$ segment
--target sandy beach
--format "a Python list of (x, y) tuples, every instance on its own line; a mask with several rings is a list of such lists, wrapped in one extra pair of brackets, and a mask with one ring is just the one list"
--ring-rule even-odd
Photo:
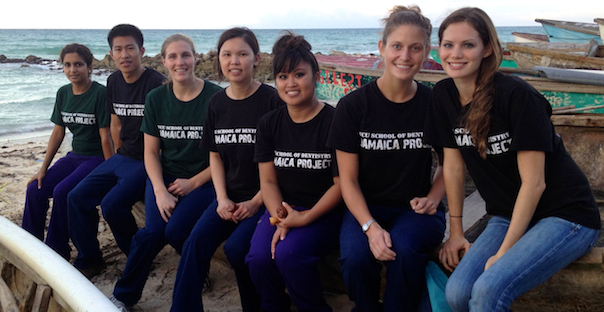
[[(43, 160), (49, 134), (37, 133), (29, 137), (13, 138), (0, 138), (0, 214), (18, 225), (21, 224), (27, 182), (39, 169)], [(133, 311), (168, 311), (171, 305), (172, 291), (178, 264), (179, 256), (172, 247), (166, 246), (156, 258), (140, 302), (134, 307)], [(226, 262), (220, 257), (215, 257), (211, 264), (210, 277), (212, 281), (212, 288), (203, 295), (205, 311), (241, 311), (239, 296), (234, 273)], [(114, 286), (121, 274), (126, 262), (126, 257), (118, 248), (107, 224), (101, 219), (98, 235), (104, 257), (108, 266), (107, 270), (91, 280), (105, 295), (110, 296)], [(325, 293), (326, 298), (335, 311), (350, 311), (352, 304), (348, 299), (347, 295)], [(63, 144), (55, 157), (55, 161), (66, 154), (70, 149), (68, 140), (64, 140)], [(75, 247), (72, 249), (72, 261), (76, 255)]]

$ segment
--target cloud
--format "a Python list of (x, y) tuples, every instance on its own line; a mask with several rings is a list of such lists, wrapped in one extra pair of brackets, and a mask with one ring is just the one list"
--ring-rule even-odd
[[(116, 24), (125, 22), (134, 24), (144, 29), (224, 29), (234, 26), (247, 26), (251, 28), (275, 28), (280, 29), (303, 28), (380, 28), (380, 19), (386, 16), (389, 9), (401, 2), (386, 0), (354, 0), (342, 1), (310, 0), (291, 2), (277, 0), (257, 1), (244, 0), (216, 1), (181, 0), (176, 2), (144, 3), (134, 1), (108, 0), (94, 3), (75, 0), (57, 0), (50, 2), (39, 0), (30, 0), (27, 4), (27, 9), (23, 9), (23, 4), (14, 0), (3, 3), (3, 17), (0, 21), (0, 28), (53, 28), (76, 29), (108, 29)], [(533, 19), (538, 18), (591, 22), (597, 17), (604, 18), (604, 2), (600, 0), (584, 0), (578, 5), (573, 5), (565, 1), (557, 0), (543, 1), (512, 0), (502, 1), (452, 0), (433, 0), (419, 4), (424, 14), (430, 18), (434, 26), (438, 26), (443, 19), (452, 11), (464, 6), (478, 6), (485, 10), (492, 18), (496, 26), (538, 26)], [(591, 16), (595, 13), (601, 16)]]

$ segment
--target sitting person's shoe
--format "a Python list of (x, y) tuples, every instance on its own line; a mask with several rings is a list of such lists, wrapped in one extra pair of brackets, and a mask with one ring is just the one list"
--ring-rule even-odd
[(91, 279), (95, 276), (100, 274), (101, 273), (106, 269), (106, 265), (104, 261), (95, 265), (93, 265), (87, 268), (81, 269), (77, 268), (86, 278), (90, 280)]
[(118, 309), (121, 312), (130, 312), (131, 310), (131, 308), (127, 306), (113, 295), (111, 295), (110, 300)]

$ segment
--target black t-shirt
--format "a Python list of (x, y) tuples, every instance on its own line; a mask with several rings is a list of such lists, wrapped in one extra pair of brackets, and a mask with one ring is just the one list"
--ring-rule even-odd
[(312, 208), (317, 202), (333, 184), (333, 177), (337, 175), (334, 151), (326, 146), (328, 133), (335, 111), (333, 107), (327, 105), (312, 119), (303, 123), (296, 123), (291, 119), (285, 106), (278, 109), (264, 116), (260, 121), (258, 125), (257, 141), (255, 151), (254, 162), (266, 162), (273, 161), (283, 199), (289, 204), (308, 208)]
[(256, 92), (244, 100), (233, 100), (226, 95), (226, 90), (217, 93), (210, 100), (204, 126), (204, 135), (202, 141), (202, 148), (214, 152), (218, 152), (224, 165), (227, 195), (233, 202), (239, 202), (251, 199), (260, 189), (257, 165), (253, 162), (254, 150), (254, 145), (256, 141), (256, 126), (261, 116), (284, 104), (279, 98), (276, 90), (268, 85), (262, 84)]
[(117, 153), (127, 157), (139, 160), (143, 160), (143, 135), (140, 129), (144, 114), (145, 99), (149, 91), (161, 85), (165, 79), (163, 75), (153, 69), (147, 68), (142, 75), (133, 83), (129, 84), (124, 79), (121, 71), (116, 71), (108, 77), (106, 93), (106, 112), (117, 115), (122, 125), (120, 133), (120, 138), (122, 141), (122, 146), (118, 149)]
[(359, 173), (358, 180), (366, 202), (370, 205), (410, 208), (409, 202), (412, 198), (427, 196), (431, 187), (431, 167), (432, 163), (431, 146), (423, 143), (423, 130), (431, 89), (419, 83), (417, 91), (412, 99), (404, 103), (395, 103), (390, 101), (382, 94), (375, 80), (354, 91), (340, 100), (336, 108), (336, 112), (328, 138), (328, 147), (359, 155)]
[(462, 122), (462, 117), (472, 103), (462, 107), (458, 99), (459, 93), (452, 79), (446, 79), (440, 82), (434, 87), (426, 130), (426, 141), (434, 145), (459, 149), (466, 165), (481, 195), (485, 199), (488, 213), (510, 218), (521, 182), (517, 164), (517, 151), (530, 150), (545, 152), (545, 178), (546, 188), (534, 213), (533, 223), (545, 217), (555, 216), (596, 229), (600, 227), (599, 213), (587, 180), (585, 176), (566, 151), (560, 138), (556, 133), (550, 119), (552, 110), (548, 101), (536, 90), (520, 78), (497, 73), (494, 78), (495, 88), (495, 99), (490, 113), (491, 122), (487, 140), (487, 159), (481, 158)]

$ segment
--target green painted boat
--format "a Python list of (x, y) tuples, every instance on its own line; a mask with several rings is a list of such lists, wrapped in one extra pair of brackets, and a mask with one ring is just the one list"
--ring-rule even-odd
[[(500, 67), (511, 68), (518, 68), (518, 67), (515, 60), (509, 52), (509, 51), (505, 52), (504, 53), (503, 58)], [(431, 58), (438, 63), (441, 64), (441, 61), (438, 50), (438, 47), (432, 47), (431, 51), (430, 52), (430, 58)]]
[[(604, 86), (571, 83), (556, 81), (551, 79), (538, 77), (539, 72), (534, 70), (527, 70), (501, 67), (502, 71), (513, 74), (517, 74), (545, 96), (556, 111), (570, 113), (574, 112), (585, 113), (604, 114)], [(317, 97), (323, 100), (336, 101), (350, 92), (382, 75), (382, 70), (351, 67), (325, 63), (320, 63), (320, 75), (317, 85)], [(444, 71), (422, 70), (415, 76), (416, 80), (425, 85), (432, 86), (437, 82), (447, 77)]]

